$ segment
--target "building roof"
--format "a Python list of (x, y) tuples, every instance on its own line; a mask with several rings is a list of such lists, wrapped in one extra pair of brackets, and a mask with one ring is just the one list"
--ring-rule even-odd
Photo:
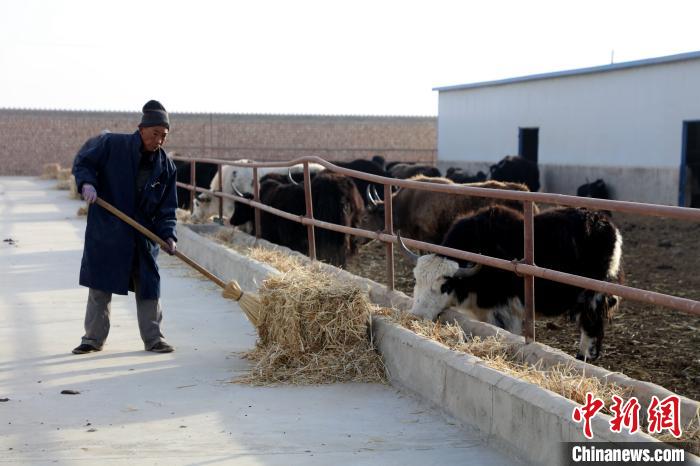
[(461, 90), (488, 87), (531, 81), (565, 77), (621, 70), (640, 67), (686, 61), (700, 59), (700, 51), (691, 52), (660, 57), (618, 63), (606, 65), (554, 72), (544, 73), (504, 79), (466, 84), (438, 87), (432, 89), (441, 92), (446, 91)]

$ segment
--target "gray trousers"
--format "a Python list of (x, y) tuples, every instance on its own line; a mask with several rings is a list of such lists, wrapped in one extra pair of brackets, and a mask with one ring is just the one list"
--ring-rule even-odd
[[(105, 292), (97, 289), (89, 288), (85, 319), (85, 334), (82, 338), (82, 343), (101, 349), (107, 338), (110, 328), (110, 318), (112, 293)], [(134, 281), (138, 323), (141, 337), (147, 351), (158, 343), (165, 340), (160, 330), (160, 325), (162, 318), (162, 310), (158, 299), (140, 299), (139, 293), (138, 273), (134, 273), (132, 277)]]

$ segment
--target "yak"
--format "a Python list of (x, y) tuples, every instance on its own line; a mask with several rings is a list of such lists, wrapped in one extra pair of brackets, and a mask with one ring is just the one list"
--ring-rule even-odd
[[(413, 261), (415, 278), (413, 314), (433, 320), (445, 309), (454, 306), (469, 310), (485, 321), (517, 334), (522, 333), (522, 321), (524, 314), (524, 279), (508, 271), (434, 254), (419, 256), (409, 251), (399, 236), (399, 249)], [(534, 218), (535, 262), (538, 266), (603, 281), (621, 283), (623, 279), (622, 266), (622, 235), (606, 214), (582, 208), (554, 208), (537, 214)], [(535, 308), (540, 315), (553, 316), (568, 313), (578, 324), (581, 334), (577, 358), (593, 361), (600, 355), (605, 323), (619, 306), (619, 297), (545, 279), (535, 279)], [(523, 213), (504, 206), (490, 206), (455, 221), (442, 242), (442, 246), (507, 260), (518, 260), (524, 257)]]

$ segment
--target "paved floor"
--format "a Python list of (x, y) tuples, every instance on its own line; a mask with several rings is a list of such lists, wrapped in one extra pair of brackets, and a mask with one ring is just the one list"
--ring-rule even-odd
[[(220, 297), (219, 290), (167, 255), (161, 259), (165, 335), (178, 351), (163, 355), (144, 352), (136, 324), (133, 297), (114, 296), (111, 335), (102, 353), (76, 356), (69, 351), (80, 342), (87, 290), (77, 285), (85, 220), (75, 214), (82, 203), (68, 199), (67, 192), (54, 190), (55, 181), (42, 181), (34, 178), (0, 177), (0, 238), (4, 240), (0, 245), (0, 401), (0, 434), (0, 464), (117, 465), (225, 465), (229, 464), (284, 465), (370, 464), (375, 465), (477, 464), (484, 465), (514, 464), (514, 460), (486, 446), (468, 427), (460, 426), (416, 398), (388, 386), (368, 384), (337, 384), (325, 386), (288, 386), (261, 388), (229, 383), (234, 377), (247, 369), (247, 363), (236, 354), (254, 346), (255, 332), (235, 303)], [(77, 395), (60, 394), (65, 389), (80, 391)]]

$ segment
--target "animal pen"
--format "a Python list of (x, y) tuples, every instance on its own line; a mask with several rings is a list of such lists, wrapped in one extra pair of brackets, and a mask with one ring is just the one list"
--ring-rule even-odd
[[(519, 201), (523, 203), (524, 255), (523, 259), (510, 261), (406, 238), (402, 242), (418, 249), (509, 271), (524, 277), (525, 295), (525, 316), (523, 324), (523, 335), (528, 343), (535, 340), (535, 307), (534, 278), (538, 278), (614, 295), (633, 300), (676, 309), (700, 317), (700, 302), (680, 297), (584, 277), (537, 266), (534, 262), (534, 206), (536, 202), (629, 213), (639, 215), (672, 218), (700, 223), (700, 209), (658, 205), (633, 202), (584, 198), (568, 195), (533, 192), (510, 191), (455, 185), (438, 184), (382, 177), (339, 167), (318, 157), (306, 156), (283, 162), (238, 162), (220, 159), (194, 158), (176, 156), (175, 160), (188, 161), (191, 165), (190, 184), (178, 182), (177, 186), (190, 190), (190, 208), (193, 208), (196, 193), (206, 193), (219, 198), (219, 219), (223, 214), (223, 198), (246, 204), (254, 208), (256, 237), (260, 237), (260, 213), (264, 211), (307, 226), (309, 257), (316, 260), (315, 241), (315, 227), (381, 241), (386, 246), (386, 273), (388, 289), (394, 289), (394, 269), (393, 248), (398, 239), (393, 230), (392, 191), (393, 186), (410, 189)], [(384, 232), (375, 232), (316, 220), (313, 216), (309, 163), (318, 163), (332, 172), (384, 185), (385, 223)], [(306, 215), (294, 215), (260, 203), (258, 169), (265, 167), (288, 167), (303, 163)], [(222, 192), (222, 165), (253, 168), (253, 200), (233, 194)], [(217, 164), (219, 185), (217, 192), (195, 186), (196, 166), (197, 162)]]

